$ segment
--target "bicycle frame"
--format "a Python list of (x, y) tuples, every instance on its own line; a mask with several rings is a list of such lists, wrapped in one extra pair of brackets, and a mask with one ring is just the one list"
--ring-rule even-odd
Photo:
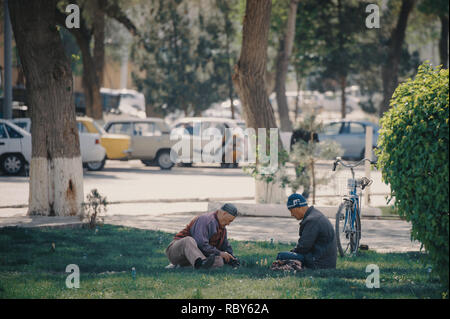
[[(361, 237), (360, 212), (361, 214), (361, 202), (362, 190), (367, 186), (373, 182), (364, 177), (360, 180), (355, 179), (355, 175), (354, 168), (360, 165), (366, 161), (368, 161), (372, 164), (376, 163), (366, 158), (354, 164), (347, 164), (342, 162), (341, 158), (336, 158), (336, 159), (333, 165), (333, 171), (335, 171), (338, 164), (350, 169), (352, 174), (352, 178), (348, 180), (349, 195), (344, 196), (345, 216), (344, 214), (342, 230), (338, 225), (340, 219), (336, 219), (336, 227), (340, 234), (344, 234), (348, 241), (346, 251), (350, 246), (350, 253), (357, 253), (359, 241)], [(341, 242), (339, 239), (338, 242), (339, 248), (342, 254)], [(359, 187), (361, 190), (358, 194), (358, 189)]]
[(346, 204), (346, 209), (344, 223), (343, 232), (346, 232), (347, 224), (350, 217), (350, 230), (351, 232), (355, 231), (355, 225), (356, 219), (360, 214), (361, 207), (360, 196), (362, 195), (357, 193), (357, 186), (354, 171), (352, 167), (351, 169), (352, 177), (352, 188), (349, 192), (349, 196), (343, 199), (352, 203)]

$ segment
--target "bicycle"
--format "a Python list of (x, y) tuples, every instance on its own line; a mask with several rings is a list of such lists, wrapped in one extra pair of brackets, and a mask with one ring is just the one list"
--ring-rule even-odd
[[(341, 257), (352, 255), (356, 255), (358, 252), (361, 235), (361, 224), (360, 219), (362, 190), (366, 187), (372, 184), (374, 181), (366, 177), (355, 179), (354, 168), (361, 165), (366, 161), (368, 161), (372, 164), (377, 163), (369, 159), (365, 158), (354, 164), (347, 164), (343, 162), (340, 157), (337, 157), (333, 164), (333, 171), (335, 171), (338, 164), (351, 170), (352, 178), (347, 180), (347, 186), (349, 190), (349, 194), (343, 197), (343, 201), (340, 205), (336, 214), (336, 222), (335, 227), (337, 247)], [(358, 189), (362, 189), (361, 190), (358, 194)], [(345, 208), (345, 214), (343, 211)]]

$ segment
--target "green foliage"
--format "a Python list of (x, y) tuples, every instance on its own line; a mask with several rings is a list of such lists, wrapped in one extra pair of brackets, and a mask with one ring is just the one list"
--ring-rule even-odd
[(227, 44), (234, 36), (234, 28), (230, 20), (230, 7), (221, 1), (217, 3), (201, 1), (196, 4), (186, 1), (172, 1), (154, 0), (147, 3), (146, 9), (149, 13), (140, 29), (144, 31), (145, 40), (142, 48), (142, 42), (136, 43), (133, 50), (133, 59), (141, 71), (145, 71), (145, 78), (138, 74), (133, 74), (134, 81), (140, 91), (144, 92), (147, 102), (157, 112), (165, 114), (181, 109), (186, 114), (198, 115), (213, 103), (223, 100), (229, 97), (231, 69), (231, 64), (236, 54)]
[[(324, 0), (305, 0), (299, 2), (298, 6), (294, 47), (291, 61), (298, 75), (303, 78), (308, 78), (307, 89), (323, 91), (330, 90), (334, 91), (341, 87), (338, 79), (347, 78), (347, 86), (358, 85), (363, 96), (367, 96), (369, 100), (362, 106), (364, 111), (371, 113), (376, 113), (379, 106), (374, 106), (372, 99), (375, 94), (383, 91), (383, 85), (379, 67), (387, 60), (387, 46), (392, 30), (396, 25), (401, 5), (401, 0), (387, 1), (385, 10), (383, 1), (357, 1), (351, 0), (341, 1), (341, 7), (338, 6), (338, 1)], [(399, 66), (399, 74), (401, 78), (412, 76), (420, 63), (418, 51), (409, 52), (407, 42), (402, 46), (402, 54)], [(378, 5), (381, 10), (381, 29), (369, 29), (365, 27), (366, 7), (369, 3)], [(417, 23), (420, 35), (428, 31), (430, 27)], [(415, 47), (420, 47), (423, 42), (414, 41)], [(415, 21), (409, 21), (410, 27)]]
[(392, 194), (395, 198), (395, 205), (400, 215), (412, 223), (412, 238), (420, 241), (428, 252), (430, 259), (434, 265), (434, 269), (440, 276), (443, 283), (448, 287), (449, 263), (449, 81), (449, 71), (434, 67), (425, 63), (419, 67), (417, 76), (398, 86), (391, 100), (391, 108), (380, 121), (381, 125), (380, 134), (378, 141), (378, 166), (382, 171), (383, 180), (391, 186)]
[[(279, 147), (278, 154), (278, 168), (271, 173), (268, 173), (268, 168), (273, 164), (269, 161), (261, 161), (261, 158), (269, 157), (270, 153), (267, 155), (268, 152), (262, 150), (259, 144), (258, 146), (257, 144), (255, 153), (256, 157), (256, 163), (251, 163), (243, 167), (243, 171), (248, 175), (252, 177), (257, 180), (263, 181), (268, 184), (271, 183), (278, 182), (279, 178), (280, 172), (284, 170), (284, 166), (285, 166), (288, 160), (288, 153), (282, 148), (284, 147)], [(268, 143), (267, 148), (270, 148), (270, 143)]]
[(296, 29), (296, 37), (293, 58), (295, 66), (304, 75), (313, 72), (318, 78), (318, 87), (322, 85), (323, 80), (328, 79), (337, 82), (340, 78), (356, 73), (362, 68), (361, 64), (368, 60), (363, 51), (364, 46), (360, 45), (360, 36), (367, 32), (362, 19), (355, 19), (355, 17), (365, 17), (365, 8), (369, 2), (365, 1), (350, 1), (308, 0), (299, 2)]
[(62, 41), (66, 54), (70, 59), (71, 68), (74, 75), (79, 76), (82, 74), (82, 60), (80, 59), (81, 55), (81, 51), (79, 49), (75, 39), (64, 27), (59, 30), (61, 37)]
[(448, 16), (449, 8), (449, 4), (448, 0), (422, 0), (418, 5), (418, 9), (422, 12), (426, 14), (433, 15), (441, 16), (441, 15), (449, 17)]

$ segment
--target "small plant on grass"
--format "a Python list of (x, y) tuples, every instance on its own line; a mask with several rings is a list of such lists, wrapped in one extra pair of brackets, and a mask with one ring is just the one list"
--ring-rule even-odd
[(97, 225), (102, 225), (104, 221), (104, 215), (107, 211), (107, 207), (108, 201), (107, 203), (106, 197), (104, 197), (99, 193), (97, 189), (92, 189), (90, 193), (87, 196), (87, 203), (84, 204), (85, 213), (85, 217), (88, 221), (89, 228), (92, 229), (96, 228)]

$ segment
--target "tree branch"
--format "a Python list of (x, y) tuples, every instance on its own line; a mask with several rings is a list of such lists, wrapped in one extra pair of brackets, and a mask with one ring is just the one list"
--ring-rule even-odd
[(120, 23), (134, 36), (139, 36), (140, 38), (140, 35), (136, 27), (133, 22), (132, 22), (118, 5), (117, 3), (107, 2), (106, 6), (105, 7), (105, 12), (107, 16), (114, 19)]

